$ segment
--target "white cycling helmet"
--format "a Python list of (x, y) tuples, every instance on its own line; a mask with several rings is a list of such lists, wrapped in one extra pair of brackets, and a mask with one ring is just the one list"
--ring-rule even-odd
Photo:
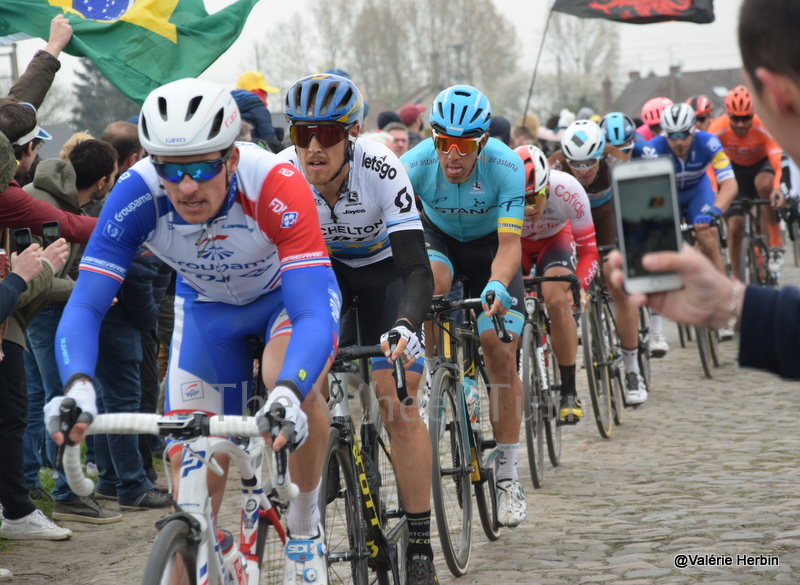
[(152, 91), (143, 104), (138, 124), (140, 144), (151, 155), (183, 156), (203, 154), (226, 150), (231, 146), (238, 135), (241, 123), (240, 112), (230, 92), (219, 84), (197, 79), (188, 78), (171, 82)]
[(660, 124), (662, 129), (665, 133), (690, 132), (694, 132), (696, 118), (694, 108), (690, 105), (686, 103), (677, 103), (664, 108), (660, 117)]
[(515, 152), (519, 155), (523, 162), (526, 179), (525, 194), (528, 195), (536, 193), (548, 185), (550, 168), (547, 159), (542, 150), (535, 146), (531, 145), (523, 145), (516, 148)]
[(561, 144), (562, 150), (566, 158), (576, 161), (582, 161), (602, 157), (605, 145), (605, 136), (603, 131), (597, 123), (589, 120), (577, 120), (568, 126), (563, 133), (561, 140)]

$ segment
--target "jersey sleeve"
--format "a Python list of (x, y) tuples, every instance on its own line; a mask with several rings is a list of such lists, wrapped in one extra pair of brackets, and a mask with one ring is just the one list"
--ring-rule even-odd
[(718, 185), (725, 180), (734, 177), (733, 170), (729, 159), (723, 148), (719, 139), (714, 135), (708, 134), (705, 140), (704, 148), (708, 151), (710, 158), (710, 163), (714, 171)]
[(773, 137), (769, 134), (765, 128), (761, 127), (759, 129), (764, 135), (764, 142), (766, 154), (775, 173), (773, 189), (780, 189), (782, 172), (782, 150)]
[(0, 225), (7, 228), (16, 229), (28, 227), (34, 235), (41, 235), (42, 223), (52, 221), (59, 221), (61, 235), (69, 242), (78, 243), (86, 243), (89, 239), (97, 222), (96, 218), (78, 215), (60, 210), (46, 202), (37, 199), (31, 196), (15, 183), (11, 183), (2, 194), (0, 201)]
[(498, 166), (501, 172), (498, 199), (497, 234), (509, 233), (521, 236), (524, 214), (525, 174), (520, 160), (514, 152), (508, 149), (516, 159), (514, 163), (521, 163), (514, 166)]
[(583, 289), (587, 290), (595, 276), (598, 269), (599, 261), (594, 224), (590, 210), (590, 203), (587, 195), (583, 187), (578, 180), (573, 178), (568, 187), (578, 193), (578, 204), (570, 205), (570, 223), (576, 247), (577, 262), (576, 273)]

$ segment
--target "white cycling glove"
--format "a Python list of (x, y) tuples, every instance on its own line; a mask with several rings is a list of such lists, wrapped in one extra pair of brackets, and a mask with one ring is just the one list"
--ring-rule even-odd
[(98, 414), (96, 403), (96, 393), (92, 382), (85, 379), (80, 379), (72, 384), (66, 391), (67, 395), (58, 396), (49, 401), (44, 408), (44, 414), (49, 435), (61, 430), (61, 405), (66, 398), (70, 398), (74, 400), (79, 410), (78, 416), (76, 422), (84, 422), (90, 424)]
[(404, 362), (411, 361), (419, 357), (421, 353), (421, 344), (417, 335), (405, 326), (396, 326), (391, 330), (383, 334), (380, 339), (381, 344), (388, 342), (388, 338), (391, 332), (394, 331), (398, 333), (402, 339), (406, 339), (406, 346), (402, 354), (402, 358)]
[(290, 452), (302, 446), (308, 437), (308, 424), (307, 415), (301, 410), (301, 402), (296, 393), (288, 387), (279, 385), (269, 392), (267, 402), (257, 415), (257, 423), (260, 431), (265, 434), (271, 434), (274, 438), (278, 433), (287, 436), (287, 445)]

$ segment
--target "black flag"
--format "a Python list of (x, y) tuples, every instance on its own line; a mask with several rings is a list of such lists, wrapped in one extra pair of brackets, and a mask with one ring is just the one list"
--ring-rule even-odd
[(645, 24), (672, 21), (688, 21), (698, 23), (710, 23), (714, 21), (713, 0), (551, 0), (551, 9), (557, 11), (587, 18), (600, 18), (635, 24)]

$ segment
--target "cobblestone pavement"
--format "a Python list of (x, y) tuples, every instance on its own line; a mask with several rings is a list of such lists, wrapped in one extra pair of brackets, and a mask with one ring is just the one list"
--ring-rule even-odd
[[(529, 510), (528, 519), (516, 529), (505, 529), (497, 542), (487, 542), (474, 515), (473, 551), (467, 576), (452, 578), (440, 553), (436, 563), (440, 582), (464, 585), (534, 584), (539, 585), (594, 584), (657, 585), (753, 585), (800, 582), (800, 481), (798, 417), (800, 402), (797, 386), (767, 374), (739, 369), (735, 364), (737, 341), (722, 343), (724, 364), (710, 381), (704, 378), (695, 346), (680, 348), (676, 326), (667, 320), (664, 328), (672, 350), (665, 359), (653, 361), (654, 388), (647, 403), (635, 410), (626, 410), (624, 424), (615, 428), (611, 440), (601, 439), (593, 423), (585, 421), (565, 431), (561, 465), (554, 469), (547, 464), (544, 489), (533, 490), (524, 453), (520, 453), (520, 475), (524, 483)], [(71, 541), (17, 543), (0, 554), (0, 566), (13, 570), (17, 577), (10, 583), (66, 585), (138, 585), (160, 512), (133, 512), (121, 523), (100, 527), (68, 522), (75, 533)], [(787, 267), (782, 282), (800, 284), (800, 270)], [(579, 371), (579, 383), (585, 387), (585, 375)]]

